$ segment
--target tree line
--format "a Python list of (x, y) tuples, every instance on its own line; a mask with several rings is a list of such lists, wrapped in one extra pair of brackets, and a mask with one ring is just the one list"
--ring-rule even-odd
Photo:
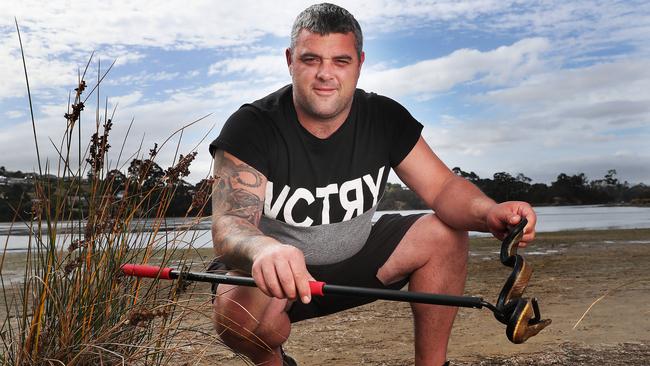
[[(486, 194), (497, 202), (517, 200), (526, 201), (536, 206), (550, 205), (622, 204), (643, 205), (650, 205), (650, 187), (642, 183), (633, 186), (626, 181), (622, 182), (616, 177), (617, 173), (615, 169), (608, 170), (604, 177), (600, 179), (591, 180), (583, 173), (572, 175), (562, 173), (549, 185), (541, 183), (532, 183), (532, 179), (519, 172), (514, 176), (506, 172), (495, 173), (492, 178), (482, 178), (473, 172), (464, 172), (459, 166), (452, 169), (455, 174), (466, 179), (474, 184)], [(384, 210), (426, 209), (424, 202), (414, 193), (400, 184), (388, 183), (385, 192), (378, 209)]]
[[(514, 175), (504, 172), (495, 173), (492, 178), (482, 178), (473, 172), (466, 172), (456, 166), (452, 171), (457, 175), (473, 183), (487, 195), (498, 202), (517, 200), (527, 201), (534, 205), (628, 204), (639, 205), (650, 205), (650, 187), (642, 183), (634, 185), (619, 181), (616, 170), (609, 170), (602, 179), (589, 180), (584, 173), (572, 175), (562, 173), (549, 185), (535, 182), (521, 173)], [(165, 170), (151, 160), (134, 159), (125, 173), (116, 169), (108, 171), (100, 181), (110, 182), (110, 187), (102, 191), (104, 195), (110, 195), (112, 199), (120, 200), (125, 193), (135, 191), (130, 187), (137, 186), (137, 192), (149, 192), (146, 199), (155, 204), (162, 189), (157, 188), (173, 186), (173, 193), (169, 198), (172, 203), (165, 206), (165, 217), (180, 217), (189, 214), (211, 215), (211, 206), (208, 201), (210, 192), (211, 180), (205, 179), (193, 185), (182, 179), (169, 180), (169, 176), (187, 176), (188, 172), (170, 172), (172, 168)], [(4, 167), (0, 167), (0, 221), (10, 221), (22, 217), (21, 213), (30, 212), (36, 204), (35, 200), (33, 180), (37, 174), (18, 171), (7, 171)], [(423, 201), (413, 192), (400, 184), (388, 182), (378, 210), (411, 210), (427, 208)], [(53, 196), (60, 192), (66, 192), (64, 203), (73, 206), (76, 218), (85, 216), (90, 206), (88, 201), (93, 189), (90, 185), (97, 179), (88, 179), (83, 182), (76, 195), (70, 195), (69, 190), (64, 189), (66, 182), (61, 183), (62, 179), (51, 175), (44, 178), (59, 184), (49, 184), (52, 190), (49, 194)]]

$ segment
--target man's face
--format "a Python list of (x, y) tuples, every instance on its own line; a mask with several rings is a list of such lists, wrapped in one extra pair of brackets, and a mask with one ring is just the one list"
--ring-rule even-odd
[(294, 100), (297, 109), (315, 120), (329, 121), (348, 113), (356, 87), (364, 57), (363, 53), (358, 57), (355, 45), (355, 37), (352, 32), (344, 33), (333, 33), (323, 36), (304, 29), (300, 32), (294, 48), (286, 51), (287, 62), (293, 83)]

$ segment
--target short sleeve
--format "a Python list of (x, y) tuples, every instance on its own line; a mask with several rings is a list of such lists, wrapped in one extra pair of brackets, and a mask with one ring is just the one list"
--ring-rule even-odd
[(262, 174), (268, 177), (270, 150), (269, 152), (270, 123), (264, 119), (256, 109), (249, 105), (245, 105), (231, 115), (225, 123), (218, 137), (210, 144), (209, 149), (211, 155), (214, 156), (215, 150), (220, 149), (226, 151), (244, 162), (254, 168)]
[(408, 155), (415, 145), (420, 137), (423, 125), (419, 122), (399, 103), (389, 98), (385, 98), (387, 103), (385, 116), (389, 125), (388, 129), (392, 131), (389, 141), (391, 145), (390, 150), (390, 163), (391, 167), (395, 167), (401, 163), (404, 158)]

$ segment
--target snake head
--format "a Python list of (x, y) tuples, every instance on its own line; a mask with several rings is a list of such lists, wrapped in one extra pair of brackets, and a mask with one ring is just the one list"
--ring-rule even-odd
[(502, 242), (500, 254), (500, 260), (504, 265), (513, 266), (514, 257), (517, 253), (518, 245), (522, 238), (524, 234), (524, 229), (528, 222), (526, 218), (522, 218), (520, 222), (513, 228)]
[(536, 298), (529, 299), (521, 298), (516, 300), (516, 304), (515, 305), (506, 329), (506, 334), (509, 340), (516, 344), (524, 343), (528, 339), (536, 335), (547, 326), (551, 324), (551, 319), (541, 319), (539, 308)]

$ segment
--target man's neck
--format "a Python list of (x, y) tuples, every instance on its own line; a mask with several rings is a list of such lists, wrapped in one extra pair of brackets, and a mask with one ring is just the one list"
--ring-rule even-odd
[(297, 105), (295, 109), (298, 121), (309, 133), (320, 139), (327, 139), (339, 129), (345, 122), (351, 110), (352, 102), (343, 111), (336, 116), (330, 119), (319, 118), (304, 112)]

